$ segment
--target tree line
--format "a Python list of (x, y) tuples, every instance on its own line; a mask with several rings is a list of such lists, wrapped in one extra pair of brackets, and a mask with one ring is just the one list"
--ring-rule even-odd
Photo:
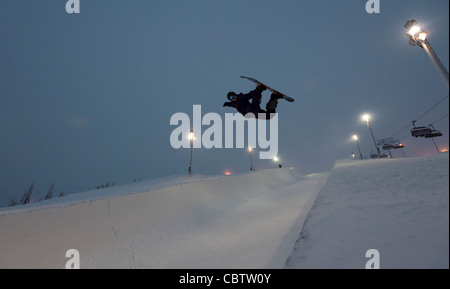
[[(33, 190), (35, 185), (34, 181), (30, 186), (25, 192), (19, 201), (14, 197), (9, 199), (9, 206), (23, 205), (28, 204), (32, 202), (32, 198)], [(54, 189), (55, 183), (54, 181), (45, 195), (44, 198), (39, 198), (38, 201), (47, 200), (52, 199), (54, 196)], [(102, 184), (95, 187), (97, 189), (112, 187), (115, 185), (115, 182), (110, 183), (110, 182), (105, 183), (107, 184)], [(73, 193), (73, 192), (69, 193), (61, 192), (57, 196), (60, 197)]]

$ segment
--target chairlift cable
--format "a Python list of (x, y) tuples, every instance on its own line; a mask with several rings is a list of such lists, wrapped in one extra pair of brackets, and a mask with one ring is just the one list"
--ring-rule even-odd
[[(432, 107), (423, 114), (418, 118), (414, 121), (417, 121), (421, 119), (432, 110), (436, 107), (447, 98), (450, 96), (448, 95), (447, 95), (439, 101)], [(409, 124), (409, 125), (403, 128), (397, 132), (392, 135), (391, 138), (403, 131), (409, 128), (413, 124)], [(441, 120), (440, 118), (438, 121)]]
[(409, 124), (409, 125), (404, 128), (403, 128), (397, 132), (392, 135), (391, 138), (392, 138), (396, 135), (407, 129), (411, 126), (413, 125), (411, 124)]
[(450, 96), (448, 95), (447, 95), (431, 108), (427, 111), (421, 116), (417, 119), (414, 121), (417, 121), (424, 117), (427, 114), (437, 106), (443, 101)]
[(400, 138), (398, 138), (398, 141), (400, 141), (400, 140), (410, 136), (410, 134), (408, 134)]
[(449, 114), (446, 115), (431, 123), (430, 125), (433, 125), (438, 122), (449, 116)]

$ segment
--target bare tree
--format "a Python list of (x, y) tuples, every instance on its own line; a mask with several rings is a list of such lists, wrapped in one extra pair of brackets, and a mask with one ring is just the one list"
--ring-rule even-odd
[(53, 183), (50, 188), (48, 192), (47, 193), (44, 198), (45, 200), (53, 198), (52, 197), (53, 191), (55, 183)]
[(25, 193), (22, 197), (20, 201), (20, 204), (26, 204), (30, 203), (31, 199), (31, 196), (34, 185), (34, 182), (33, 182), (30, 187)]
[(18, 202), (17, 202), (16, 198), (11, 198), (9, 202), (9, 206), (16, 206)]

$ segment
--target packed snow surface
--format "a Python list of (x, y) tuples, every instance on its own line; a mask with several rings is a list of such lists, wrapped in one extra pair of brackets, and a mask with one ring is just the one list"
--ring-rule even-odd
[(304, 228), (292, 254), (287, 263), (286, 268), (364, 268), (371, 257), (366, 258), (366, 252), (371, 249), (376, 249), (379, 254), (379, 268), (449, 268), (449, 163), (448, 152), (425, 157), (352, 161), (341, 161), (336, 163), (307, 218)]
[(168, 178), (164, 180), (143, 182), (72, 195), (32, 204), (0, 209), (0, 268), (64, 268), (69, 259), (65, 254), (70, 248), (79, 251), (81, 268), (295, 268), (364, 268), (370, 258), (365, 255), (368, 250), (375, 249), (379, 254), (380, 268), (449, 268), (449, 163), (448, 152), (425, 157), (370, 160), (339, 160), (330, 172), (302, 176), (290, 168), (273, 169), (233, 176), (219, 177), (200, 176)]

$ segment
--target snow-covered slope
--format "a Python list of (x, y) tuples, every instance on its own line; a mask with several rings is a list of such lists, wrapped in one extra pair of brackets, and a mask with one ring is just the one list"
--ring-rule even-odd
[(96, 189), (79, 193), (74, 193), (51, 199), (13, 207), (0, 207), (0, 215), (4, 215), (10, 213), (27, 212), (35, 210), (39, 210), (63, 206), (68, 206), (83, 202), (88, 202), (112, 197), (145, 192), (168, 187), (211, 179), (224, 177), (222, 176), (216, 176), (194, 174), (192, 175), (177, 175), (156, 179), (147, 180), (126, 184), (118, 185), (100, 189)]
[(68, 249), (77, 249), (80, 254), (81, 268), (332, 268), (364, 268), (369, 259), (365, 253), (370, 249), (375, 249), (380, 253), (380, 268), (449, 268), (449, 157), (447, 152), (425, 157), (371, 160), (350, 160), (338, 161), (330, 173), (297, 176), (288, 168), (269, 170), (228, 177), (202, 177), (190, 178), (191, 183), (171, 179), (158, 183), (141, 183), (71, 196), (31, 205), (0, 209), (0, 268), (63, 268), (68, 260), (65, 255)]
[(41, 208), (32, 207), (0, 212), (0, 268), (63, 268), (68, 260), (65, 256), (66, 250), (75, 249), (79, 251), (82, 268), (282, 268), (300, 232), (304, 220), (326, 178), (326, 174), (321, 174), (297, 178), (288, 167), (229, 177), (216, 178), (133, 194), (115, 195), (99, 199), (62, 202)]
[(379, 268), (449, 268), (449, 153), (441, 153), (425, 157), (337, 162), (329, 176), (326, 184), (318, 196), (315, 204), (311, 210), (300, 238), (296, 244), (294, 251), (285, 268), (365, 268), (366, 262), (371, 261), (372, 257), (366, 258), (366, 252), (370, 249), (376, 249), (379, 253)]

